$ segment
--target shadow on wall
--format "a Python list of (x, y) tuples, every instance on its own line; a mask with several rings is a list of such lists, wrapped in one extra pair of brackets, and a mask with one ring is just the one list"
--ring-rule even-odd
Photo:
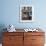
[(7, 31), (3, 29), (6, 28), (4, 24), (0, 24), (0, 43), (2, 43), (2, 40), (3, 32)]

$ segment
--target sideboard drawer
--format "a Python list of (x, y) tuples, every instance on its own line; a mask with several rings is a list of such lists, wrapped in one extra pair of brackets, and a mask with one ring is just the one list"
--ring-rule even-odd
[(23, 36), (23, 32), (4, 32), (3, 35), (8, 36)]
[(43, 34), (43, 37), (45, 33), (43, 32), (26, 32), (25, 31), (24, 36), (32, 36), (30, 35), (35, 36), (42, 36)]
[(32, 36), (32, 43), (35, 44), (43, 44), (44, 42), (44, 36)]

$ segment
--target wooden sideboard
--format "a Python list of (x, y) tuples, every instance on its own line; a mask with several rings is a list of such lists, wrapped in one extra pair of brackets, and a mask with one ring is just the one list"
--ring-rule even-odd
[(3, 32), (3, 40), (2, 45), (5, 46), (44, 46), (44, 43), (45, 39), (44, 41), (45, 37), (44, 38), (45, 34), (44, 32)]

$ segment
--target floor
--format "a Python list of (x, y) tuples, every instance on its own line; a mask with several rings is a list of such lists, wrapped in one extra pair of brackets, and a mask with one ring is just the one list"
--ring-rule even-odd
[(2, 44), (0, 44), (0, 46), (2, 46)]

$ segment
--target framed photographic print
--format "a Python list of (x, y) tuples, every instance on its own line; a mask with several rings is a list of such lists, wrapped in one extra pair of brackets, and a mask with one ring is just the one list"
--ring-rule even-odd
[(34, 21), (34, 7), (31, 5), (20, 5), (20, 22), (30, 22)]

